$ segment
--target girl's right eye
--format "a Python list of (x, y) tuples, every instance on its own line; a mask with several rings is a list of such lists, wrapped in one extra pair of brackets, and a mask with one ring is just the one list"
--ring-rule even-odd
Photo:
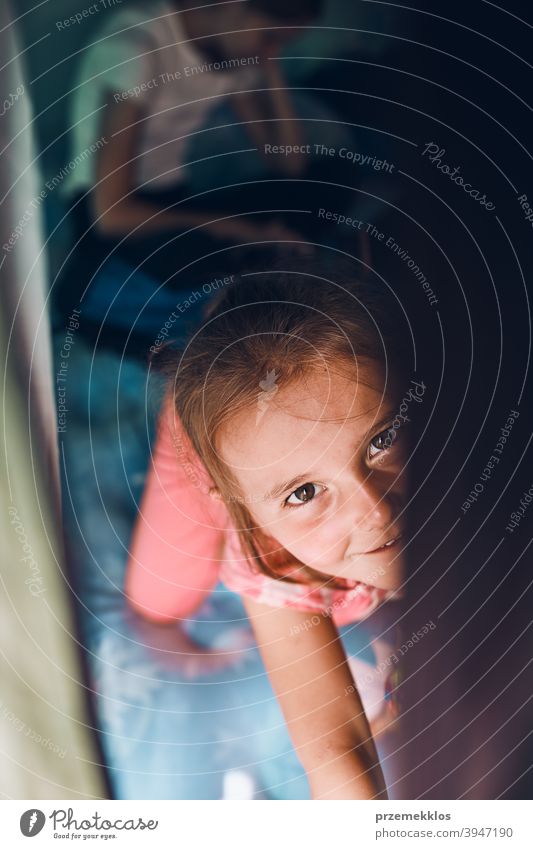
[(398, 439), (398, 432), (395, 428), (390, 427), (376, 435), (370, 442), (368, 448), (368, 455), (370, 459), (374, 459), (378, 455), (389, 450), (395, 444)]
[(322, 491), (326, 488), (314, 483), (307, 483), (297, 488), (285, 501), (285, 504), (292, 506), (302, 505), (308, 503), (314, 499), (320, 494), (319, 490)]

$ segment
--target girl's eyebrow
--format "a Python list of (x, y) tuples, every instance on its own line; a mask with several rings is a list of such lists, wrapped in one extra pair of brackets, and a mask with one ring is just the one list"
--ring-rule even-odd
[(263, 496), (263, 500), (275, 500), (285, 493), (288, 489), (292, 489), (310, 480), (309, 475), (299, 475), (278, 485), (277, 485)]
[[(304, 475), (299, 475), (291, 479), (284, 481), (263, 495), (263, 500), (275, 500), (289, 490), (295, 489), (298, 486), (310, 481), (313, 475), (309, 473)], [(381, 428), (389, 422), (394, 413), (391, 408), (388, 414), (372, 424), (372, 426), (364, 433), (359, 441), (360, 443), (366, 440), (373, 431), (379, 432), (379, 428)]]

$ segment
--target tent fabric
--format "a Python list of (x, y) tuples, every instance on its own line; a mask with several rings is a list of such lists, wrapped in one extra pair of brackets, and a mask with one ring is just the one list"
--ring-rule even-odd
[(0, 147), (3, 151), (0, 178), (1, 215), (0, 230), (2, 286), (0, 290), (0, 361), (3, 378), (3, 407), (0, 419), (0, 506), (2, 549), (0, 609), (0, 753), (0, 798), (45, 799), (106, 798), (107, 789), (86, 707), (87, 703), (72, 613), (71, 596), (63, 574), (64, 565), (60, 526), (58, 455), (50, 338), (46, 304), (46, 283), (39, 197), (43, 187), (35, 165), (31, 108), (8, 3), (0, 4), (0, 54), (4, 60), (0, 76), (0, 101), (5, 104), (12, 93), (21, 92), (0, 121)]

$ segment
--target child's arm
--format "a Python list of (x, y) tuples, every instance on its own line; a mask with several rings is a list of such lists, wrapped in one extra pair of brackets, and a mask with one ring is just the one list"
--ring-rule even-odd
[(157, 437), (138, 514), (130, 543), (130, 550), (125, 579), (125, 594), (132, 607), (146, 619), (159, 623), (170, 622), (190, 616), (208, 596), (218, 581), (219, 561), (224, 535), (225, 509), (222, 504), (216, 504), (205, 491), (210, 482), (207, 473), (200, 463), (194, 466), (187, 461), (190, 443), (176, 414), (170, 396), (164, 402), (158, 425)]
[(386, 787), (373, 740), (360, 698), (356, 688), (335, 626), (330, 617), (288, 607), (274, 608), (243, 597), (264, 662), (284, 715), (297, 753), (307, 774), (313, 799), (387, 799)]
[(134, 103), (125, 102), (115, 103), (111, 95), (108, 99), (103, 126), (103, 135), (109, 141), (97, 154), (97, 181), (91, 193), (92, 210), (96, 229), (102, 237), (116, 238), (134, 233), (136, 237), (143, 237), (153, 233), (201, 227), (214, 238), (241, 243), (295, 238), (281, 223), (257, 223), (245, 216), (228, 216), (215, 210), (195, 210), (182, 207), (166, 210), (143, 198), (139, 198), (134, 190), (135, 166), (137, 154), (138, 138), (141, 131), (143, 117), (141, 109)]

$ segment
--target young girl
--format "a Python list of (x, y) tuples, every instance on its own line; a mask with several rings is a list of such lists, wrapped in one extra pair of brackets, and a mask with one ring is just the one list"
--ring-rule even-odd
[(133, 606), (146, 617), (163, 623), (191, 615), (219, 580), (241, 595), (314, 799), (386, 799), (386, 788), (372, 735), (336, 627), (365, 618), (381, 601), (401, 596), (402, 574), (405, 438), (395, 421), (403, 384), (399, 367), (406, 359), (394, 329), (393, 306), (353, 277), (353, 270), (330, 265), (327, 271), (301, 261), (274, 270), (252, 273), (230, 283), (210, 306), (205, 322), (182, 352), (168, 349), (156, 357), (170, 378), (154, 458), (132, 543), (125, 590)]

